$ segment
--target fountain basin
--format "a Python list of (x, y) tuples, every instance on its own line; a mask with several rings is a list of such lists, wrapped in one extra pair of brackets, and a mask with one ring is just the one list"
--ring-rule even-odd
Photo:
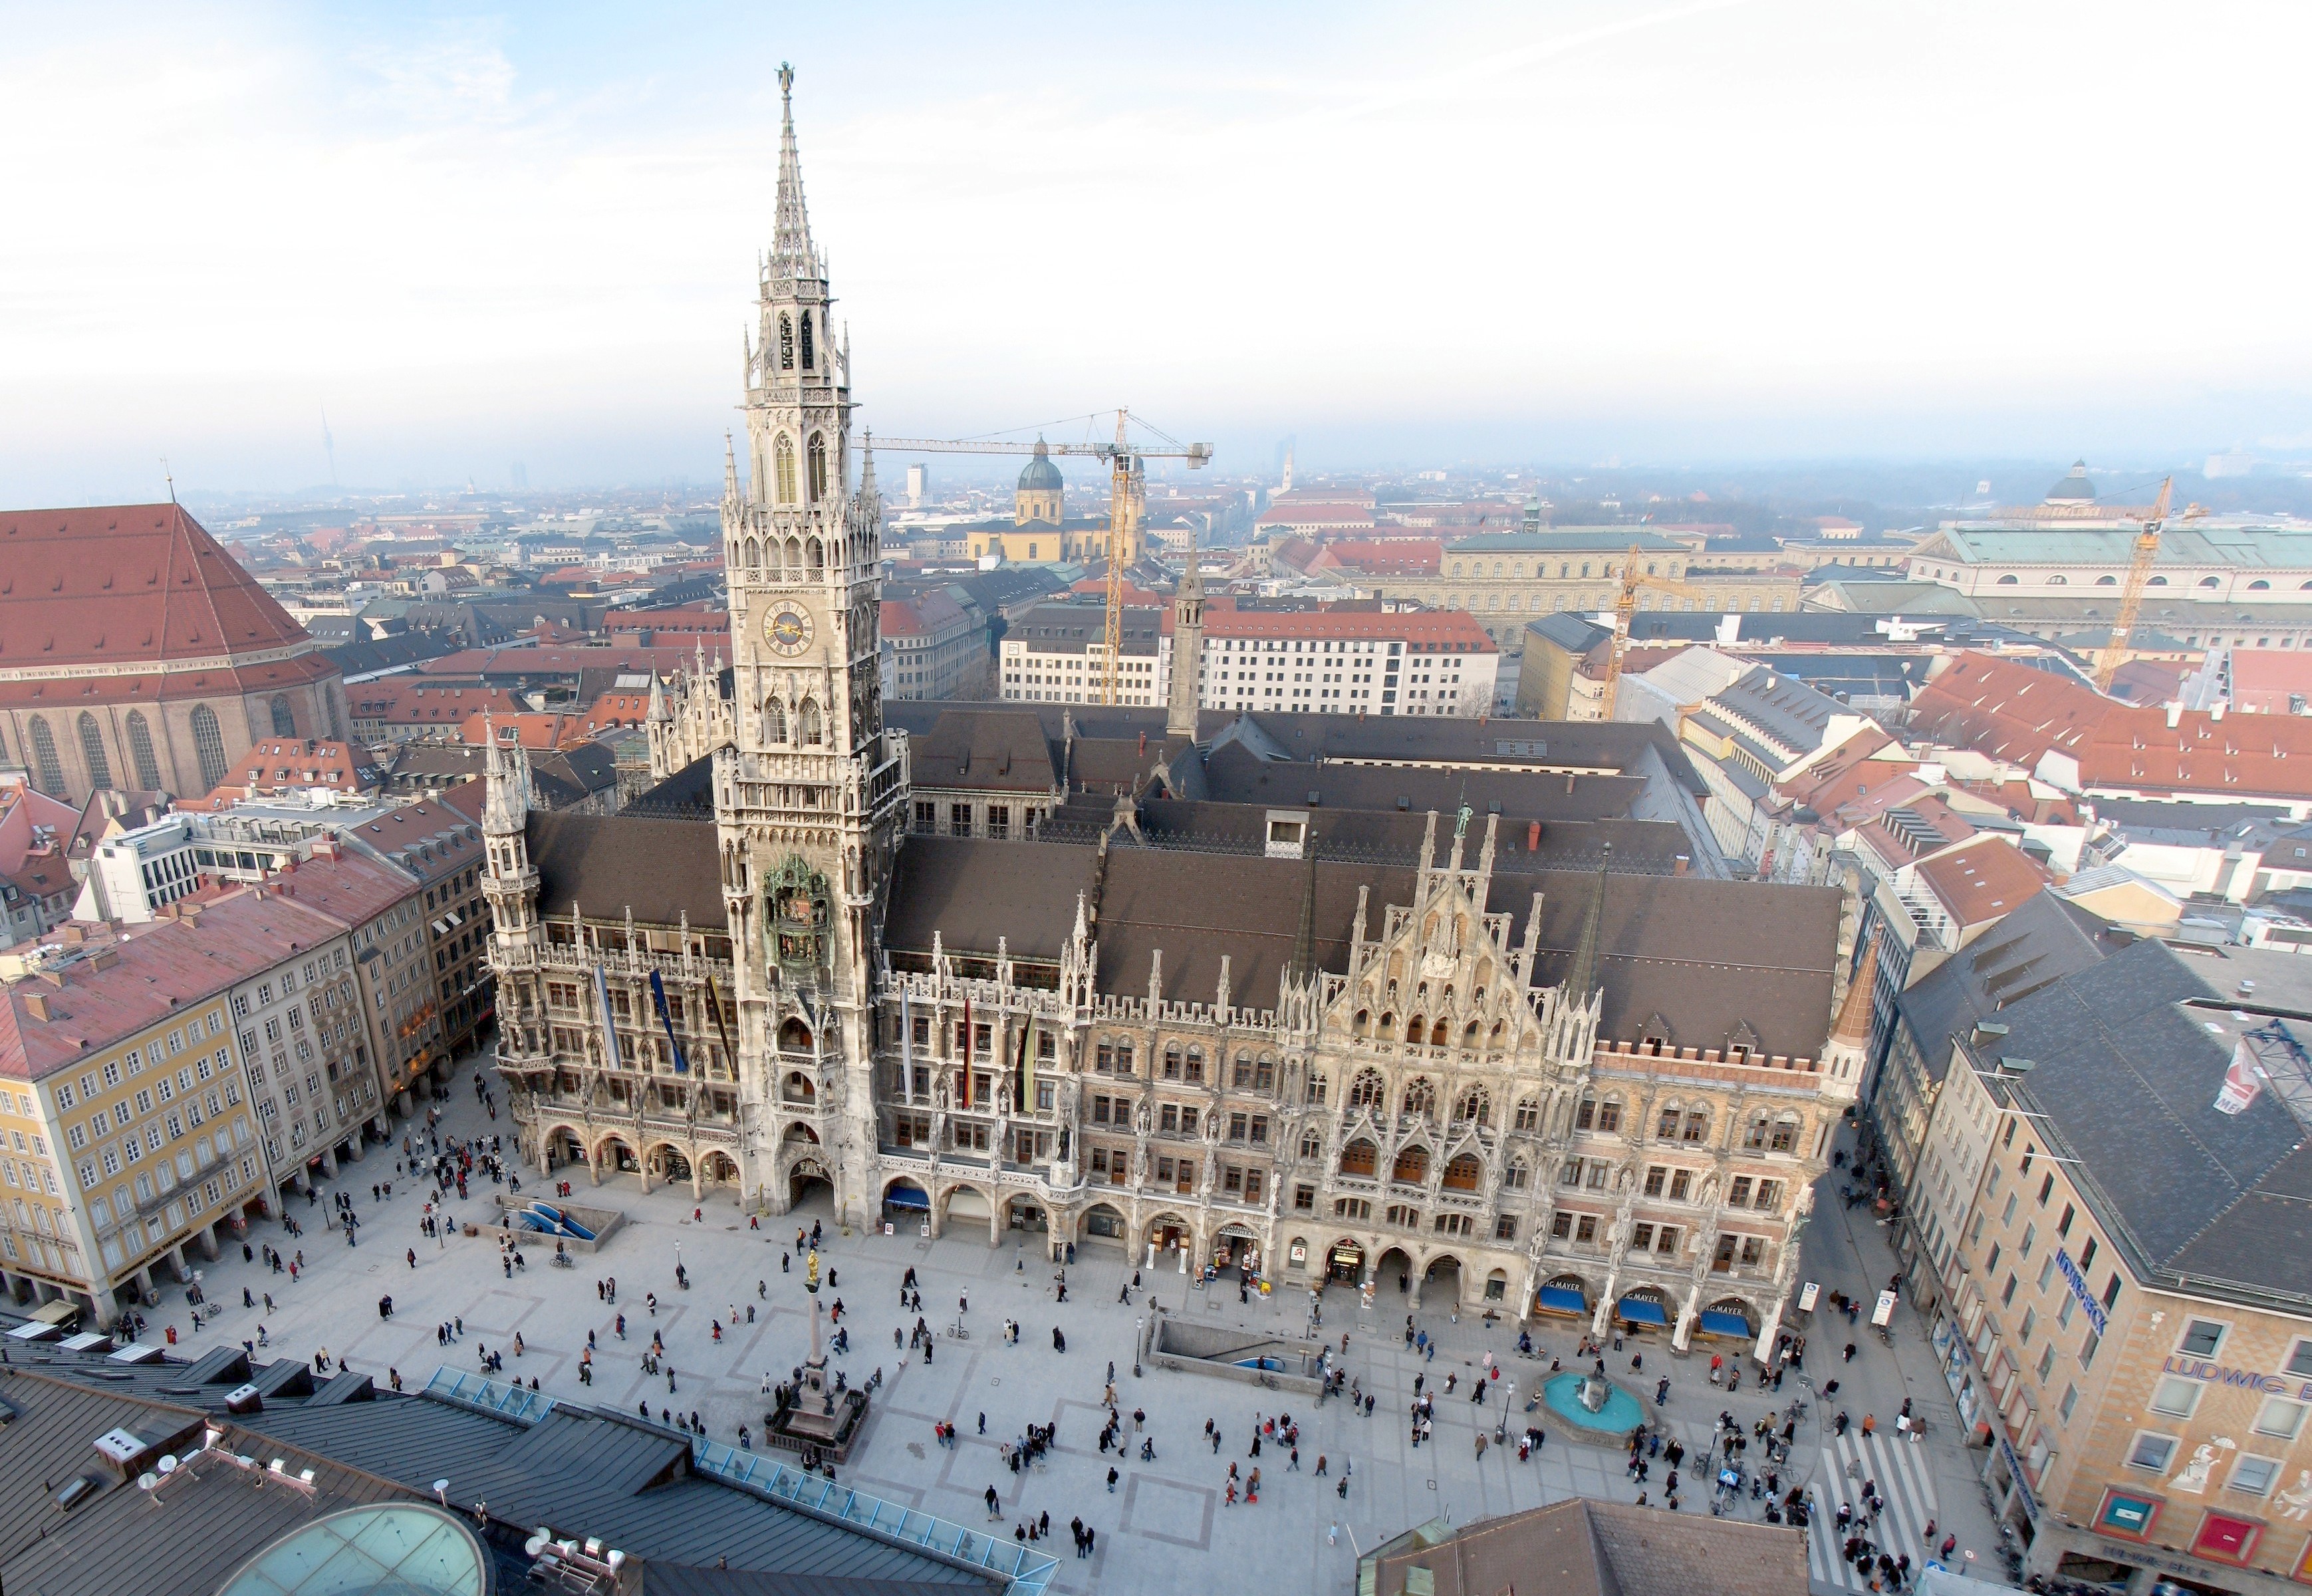
[(1609, 1394), (1599, 1411), (1592, 1413), (1581, 1403), (1579, 1391), (1586, 1376), (1577, 1372), (1563, 1372), (1546, 1381), (1542, 1390), (1545, 1403), (1560, 1422), (1568, 1428), (1573, 1438), (1598, 1444), (1623, 1445), (1633, 1430), (1645, 1422), (1645, 1412), (1642, 1402), (1608, 1380)]

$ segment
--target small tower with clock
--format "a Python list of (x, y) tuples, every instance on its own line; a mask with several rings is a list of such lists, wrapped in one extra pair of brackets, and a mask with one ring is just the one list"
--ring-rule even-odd
[(835, 335), (825, 263), (810, 239), (792, 114), (793, 70), (779, 70), (784, 105), (773, 246), (758, 274), (758, 321), (745, 346), (746, 482), (728, 456), (722, 517), (732, 625), (732, 742), (715, 755), (714, 794), (739, 1009), (742, 1089), (758, 1106), (741, 1165), (746, 1196), (783, 1212), (800, 1179), (829, 1178), (842, 1208), (864, 1212), (876, 1149), (871, 1088), (872, 951), (907, 792), (905, 738), (883, 731), (879, 694), (879, 544), (881, 513), (870, 447), (862, 451), (857, 490), (851, 489), (849, 351)]

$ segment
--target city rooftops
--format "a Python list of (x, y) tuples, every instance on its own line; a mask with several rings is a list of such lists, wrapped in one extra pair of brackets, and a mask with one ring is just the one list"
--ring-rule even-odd
[(182, 1009), (209, 999), (302, 950), (328, 940), (342, 928), (313, 910), (254, 893), (238, 893), (186, 907), (180, 916), (133, 926), (74, 923), (32, 949), (0, 955), (0, 1077), (38, 1081), (170, 1020)]

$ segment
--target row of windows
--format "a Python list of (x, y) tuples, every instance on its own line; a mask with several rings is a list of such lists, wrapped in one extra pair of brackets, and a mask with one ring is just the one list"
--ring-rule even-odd
[[(60, 797), (68, 790), (56, 737), (45, 715), (34, 715), (29, 718), (25, 736), (30, 766), (36, 784), (43, 792)], [(200, 704), (191, 712), (190, 723), (205, 791), (216, 785), (229, 770), (219, 721), (211, 707)], [(131, 709), (123, 719), (123, 732), (138, 787), (148, 792), (163, 786), (149, 723), (141, 710)], [(78, 715), (74, 729), (92, 790), (114, 786), (111, 765), (100, 723), (92, 712), (83, 711)], [(289, 701), (278, 695), (271, 700), (271, 715), (276, 735), (295, 735)], [(5, 756), (4, 740), (0, 740), (0, 759)]]

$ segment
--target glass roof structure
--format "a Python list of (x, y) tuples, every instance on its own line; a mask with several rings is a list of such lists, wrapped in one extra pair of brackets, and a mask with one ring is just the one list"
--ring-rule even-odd
[(488, 1557), (474, 1536), (454, 1517), (428, 1504), (405, 1503), (346, 1509), (307, 1522), (274, 1542), (244, 1565), (223, 1587), (219, 1596), (488, 1596), (493, 1588)]

